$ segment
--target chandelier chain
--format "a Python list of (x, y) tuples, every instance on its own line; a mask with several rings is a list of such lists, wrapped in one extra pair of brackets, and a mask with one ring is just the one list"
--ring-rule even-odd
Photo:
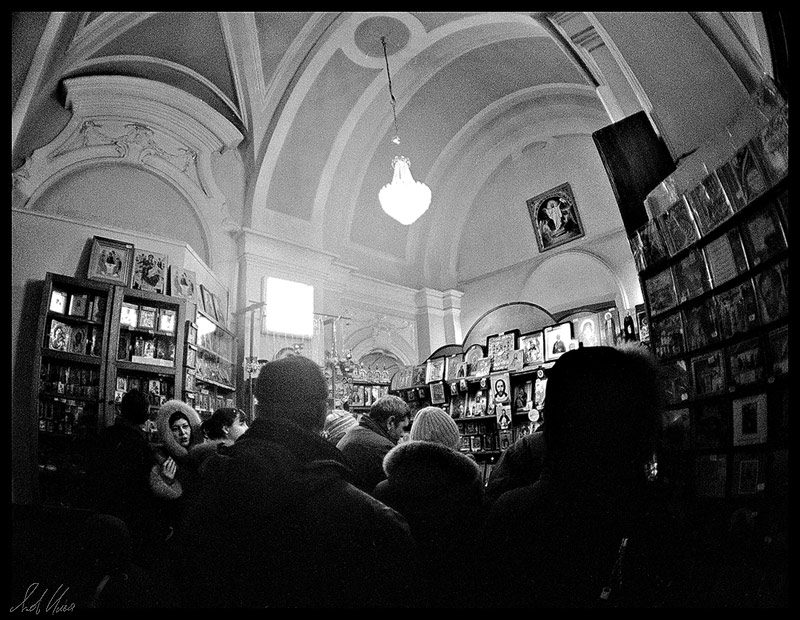
[(396, 101), (393, 93), (391, 77), (389, 67), (386, 43), (386, 39), (385, 36), (381, 36), (381, 41), (383, 48), (384, 55), (386, 66), (389, 90), (393, 114), (396, 138), (395, 136), (395, 142), (399, 144), (399, 133), (396, 112)]

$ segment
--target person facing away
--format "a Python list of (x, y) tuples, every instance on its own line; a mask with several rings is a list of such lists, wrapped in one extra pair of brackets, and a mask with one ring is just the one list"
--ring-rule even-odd
[(232, 407), (223, 407), (215, 410), (211, 417), (203, 421), (200, 428), (204, 441), (191, 447), (189, 451), (189, 457), (198, 470), (201, 476), (208, 465), (208, 458), (219, 453), (224, 453), (248, 428), (245, 412), (238, 408)]
[(148, 396), (136, 388), (127, 392), (122, 398), (114, 424), (101, 430), (92, 457), (91, 466), (92, 506), (97, 512), (114, 516), (123, 520), (128, 527), (131, 539), (133, 557), (140, 565), (149, 566), (154, 552), (167, 536), (168, 527), (158, 510), (158, 503), (150, 488), (149, 479), (155, 460), (142, 426), (148, 419), (149, 401)]
[(326, 417), (323, 430), (323, 434), (333, 445), (337, 445), (339, 441), (344, 435), (346, 431), (358, 424), (356, 417), (348, 411), (343, 409), (333, 409)]
[(387, 478), (376, 485), (374, 495), (377, 499), (394, 508), (406, 518), (419, 548), (423, 569), (422, 577), (415, 580), (419, 588), (427, 588), (427, 598), (431, 607), (468, 607), (471, 601), (472, 579), (475, 574), (473, 562), (479, 527), (484, 517), (484, 501), (481, 469), (473, 459), (459, 452), (460, 432), (452, 418), (440, 407), (430, 406), (419, 410), (415, 415), (407, 441), (400, 443), (388, 452), (382, 464)]
[(410, 408), (404, 400), (394, 395), (386, 395), (375, 401), (371, 406), (368, 415), (362, 415), (358, 425), (348, 430), (337, 445), (359, 477), (363, 480), (363, 489), (370, 493), (374, 490), (375, 486), (386, 477), (383, 467), (384, 457), (400, 440), (405, 434), (410, 421)]
[(264, 364), (255, 384), (256, 417), (247, 432), (237, 439), (203, 484), (198, 501), (190, 506), (179, 537), (176, 586), (184, 595), (186, 606), (264, 608), (410, 606), (417, 601), (411, 576), (419, 569), (416, 547), (405, 519), (397, 512), (354, 486), (355, 476), (339, 450), (321, 435), (326, 413), (328, 387), (322, 369), (310, 359), (296, 354)]
[(540, 424), (534, 432), (524, 435), (512, 443), (501, 455), (491, 472), (486, 487), (486, 497), (488, 502), (494, 502), (506, 491), (534, 483), (539, 477), (544, 465), (545, 455), (544, 424)]
[(655, 607), (687, 604), (680, 584), (686, 562), (680, 524), (674, 523), (658, 497), (658, 485), (652, 480), (650, 464), (660, 438), (663, 397), (657, 362), (642, 346), (624, 345), (617, 347), (584, 347), (561, 355), (548, 374), (544, 437), (547, 453), (543, 469), (536, 483), (507, 491), (494, 502), (484, 525), (483, 546), (493, 567), (486, 605), (517, 607)]

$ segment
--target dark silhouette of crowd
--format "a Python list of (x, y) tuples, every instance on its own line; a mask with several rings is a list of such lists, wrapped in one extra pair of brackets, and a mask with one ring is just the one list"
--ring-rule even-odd
[(703, 563), (713, 551), (697, 549), (698, 539), (674, 493), (666, 488), (656, 466), (662, 439), (662, 386), (656, 360), (640, 345), (626, 344), (613, 347), (588, 347), (564, 352), (549, 371), (543, 425), (506, 449), (486, 482), (473, 455), (462, 453), (459, 427), (442, 408), (429, 406), (414, 413), (398, 396), (382, 396), (362, 415), (327, 410), (328, 386), (320, 366), (298, 354), (264, 364), (255, 384), (256, 416), (248, 428), (239, 410), (226, 410), (203, 426), (191, 406), (172, 400), (160, 408), (157, 424), (164, 449), (154, 456), (139, 426), (147, 417), (147, 398), (130, 391), (121, 403), (119, 420), (102, 434), (95, 460), (96, 511), (116, 517), (130, 532), (132, 562), (161, 587), (140, 587), (141, 600), (122, 599), (131, 607), (213, 608), (493, 608), (712, 607), (729, 594)]

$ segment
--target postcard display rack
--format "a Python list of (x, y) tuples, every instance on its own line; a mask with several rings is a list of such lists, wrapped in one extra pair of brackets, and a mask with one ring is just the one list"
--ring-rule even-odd
[(666, 388), (668, 404), (666, 427), (672, 442), (667, 447), (685, 469), (677, 475), (697, 499), (716, 498), (741, 502), (758, 501), (769, 493), (771, 467), (788, 459), (788, 140), (788, 124), (784, 114), (777, 114), (728, 160), (707, 175), (699, 185), (677, 197), (662, 215), (651, 220), (630, 239), (645, 298), (651, 333), (650, 346), (667, 370)]
[(202, 419), (207, 419), (218, 407), (236, 407), (235, 368), (234, 356), (236, 340), (234, 334), (218, 321), (202, 310), (198, 309), (194, 321), (187, 321), (185, 326), (184, 385), (184, 400), (195, 408)]
[[(85, 500), (85, 483), (90, 445), (100, 429), (113, 423), (118, 404), (127, 390), (138, 387), (150, 396), (153, 420), (159, 405), (182, 389), (182, 365), (175, 353), (183, 348), (183, 334), (176, 328), (185, 319), (186, 305), (184, 300), (156, 293), (138, 290), (93, 280), (46, 273), (38, 328), (40, 343), (35, 360), (34, 375), (40, 378), (33, 388), (38, 420), (38, 462), (41, 503), (80, 506)], [(152, 437), (155, 426), (151, 421), (148, 425)]]

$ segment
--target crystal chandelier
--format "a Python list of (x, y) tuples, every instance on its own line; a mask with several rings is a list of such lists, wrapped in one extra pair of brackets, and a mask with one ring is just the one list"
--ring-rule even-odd
[[(420, 217), (429, 207), (431, 200), (431, 191), (424, 183), (414, 180), (411, 172), (409, 159), (403, 156), (395, 156), (392, 162), (394, 171), (392, 181), (379, 191), (379, 200), (383, 209), (388, 215), (404, 225), (410, 225)], [(393, 94), (387, 54), (385, 37), (381, 37), (386, 65), (390, 96), (395, 126), (395, 136), (392, 141), (399, 145), (400, 141), (397, 129), (396, 102)]]

